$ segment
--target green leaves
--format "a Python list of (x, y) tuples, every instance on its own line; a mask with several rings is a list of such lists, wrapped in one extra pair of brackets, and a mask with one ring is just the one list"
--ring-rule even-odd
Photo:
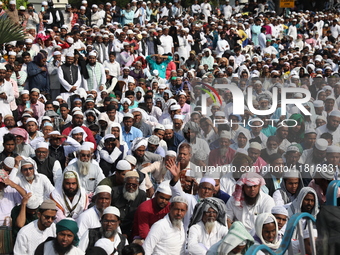
[(19, 25), (13, 23), (7, 16), (8, 15), (3, 15), (0, 19), (0, 45), (13, 41), (17, 41), (24, 40), (25, 35), (23, 31), (23, 27)]

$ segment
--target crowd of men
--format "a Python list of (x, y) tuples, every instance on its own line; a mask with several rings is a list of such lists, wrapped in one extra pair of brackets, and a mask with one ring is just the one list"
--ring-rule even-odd
[[(25, 31), (25, 40), (3, 44), (0, 65), (0, 225), (11, 226), (15, 254), (113, 254), (117, 255), (148, 254), (244, 254), (252, 244), (264, 244), (274, 251), (279, 248), (289, 218), (296, 213), (307, 212), (317, 219), (320, 205), (325, 204), (327, 187), (331, 181), (338, 178), (340, 161), (340, 39), (339, 13), (335, 11), (314, 12), (315, 3), (276, 14), (273, 1), (244, 4), (223, 2), (221, 6), (213, 6), (206, 0), (184, 8), (179, 0), (144, 2), (133, 0), (125, 6), (117, 6), (116, 1), (90, 6), (84, 0), (79, 7), (67, 5), (64, 11), (54, 8), (52, 1), (42, 3), (41, 12), (36, 11), (33, 5), (19, 6), (11, 0), (7, 9), (0, 2), (0, 16), (22, 26)], [(307, 255), (315, 248), (309, 239), (318, 235), (315, 225), (312, 234), (304, 221), (303, 240), (294, 232), (292, 243), (295, 254), (300, 253), (300, 243), (305, 243)], [(241, 104), (245, 114), (235, 114)]]

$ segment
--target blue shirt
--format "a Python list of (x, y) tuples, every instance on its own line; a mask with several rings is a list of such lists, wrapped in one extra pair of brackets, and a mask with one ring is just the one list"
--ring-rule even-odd
[(170, 55), (166, 60), (162, 61), (159, 65), (150, 55), (146, 57), (146, 61), (147, 61), (150, 67), (151, 73), (154, 70), (158, 70), (159, 72), (159, 77), (164, 78), (162, 79), (166, 78), (166, 70), (167, 66), (172, 59), (172, 58)]
[(139, 137), (143, 137), (142, 131), (132, 126), (130, 132), (127, 133), (125, 130), (125, 126), (122, 126), (122, 133), (124, 140), (127, 144), (129, 149), (131, 149), (131, 143), (134, 139)]

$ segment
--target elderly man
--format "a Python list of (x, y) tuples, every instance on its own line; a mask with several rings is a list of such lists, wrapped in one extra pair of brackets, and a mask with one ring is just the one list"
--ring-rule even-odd
[(54, 189), (54, 187), (46, 176), (37, 172), (37, 167), (35, 162), (32, 158), (24, 158), (21, 160), (19, 170), (14, 178), (13, 176), (13, 181), (19, 185), (26, 190), (32, 192), (37, 198), (40, 205), (44, 199), (48, 198), (50, 194)]
[(210, 150), (209, 159), (209, 166), (221, 166), (226, 165), (231, 163), (233, 158), (235, 154), (235, 150), (234, 150), (229, 147), (231, 143), (230, 138), (231, 140), (231, 135), (229, 131), (222, 131), (220, 135), (219, 140), (220, 147), (211, 151)]
[(228, 228), (226, 225), (226, 220), (225, 216), (226, 208), (225, 204), (221, 199), (215, 198), (209, 197), (211, 198), (206, 198), (199, 202), (196, 206), (189, 226), (188, 245), (188, 252), (194, 255), (198, 255), (200, 254), (205, 255), (211, 246), (226, 236), (228, 232)]
[(81, 238), (79, 248), (85, 252), (89, 250), (90, 248), (94, 247), (98, 240), (100, 240), (103, 238), (110, 240), (112, 246), (118, 254), (120, 254), (124, 246), (129, 244), (125, 236), (118, 232), (120, 224), (120, 212), (118, 208), (112, 206), (108, 206), (103, 212), (101, 219), (101, 226), (96, 228), (91, 228), (86, 231)]
[(169, 202), (172, 196), (172, 193), (169, 185), (169, 181), (163, 181), (158, 187), (155, 194), (154, 198), (153, 198), (142, 203), (138, 208), (135, 214), (134, 220), (133, 231), (133, 235), (134, 239), (138, 238), (141, 245), (143, 240), (146, 238), (153, 224), (164, 217), (169, 211), (169, 207), (170, 203)]
[(190, 144), (192, 149), (192, 162), (200, 166), (205, 166), (207, 162), (210, 151), (209, 145), (206, 141), (202, 139), (197, 137), (199, 132), (200, 132), (200, 129), (197, 123), (189, 121), (185, 125), (183, 129), (184, 138), (186, 139), (186, 142)]
[(56, 238), (51, 240), (49, 239), (39, 245), (36, 250), (34, 254), (36, 255), (53, 254), (68, 254), (81, 255), (85, 254), (78, 248), (79, 239), (77, 235), (78, 230), (78, 226), (76, 222), (72, 219), (64, 219), (56, 224)]
[(56, 205), (51, 199), (47, 199), (40, 205), (38, 213), (38, 219), (30, 223), (22, 228), (19, 232), (15, 243), (14, 250), (14, 254), (26, 254), (33, 255), (38, 245), (45, 241), (49, 237), (56, 237), (56, 226), (54, 222), (57, 211), (56, 209)]
[(334, 110), (330, 112), (327, 119), (327, 124), (324, 125), (317, 128), (316, 130), (317, 134), (317, 138), (319, 138), (322, 134), (327, 133), (329, 133), (333, 135), (333, 145), (338, 145), (339, 147), (340, 141), (340, 126), (339, 128), (340, 120), (340, 111), (338, 110)]
[(251, 142), (247, 151), (248, 151), (248, 155), (252, 160), (254, 162), (253, 165), (254, 168), (253, 169), (257, 172), (261, 172), (262, 168), (268, 164), (260, 157), (261, 151), (262, 148), (260, 143), (256, 142)]
[(258, 174), (250, 172), (250, 173), (243, 174), (236, 184), (235, 191), (230, 198), (227, 203), (227, 207), (228, 227), (230, 227), (233, 221), (242, 221), (248, 231), (254, 229), (255, 225), (256, 216), (261, 213), (270, 213), (272, 208), (275, 204), (273, 198), (261, 191), (261, 186), (266, 184), (265, 183), (264, 179)]
[(209, 255), (226, 255), (245, 254), (248, 248), (254, 244), (254, 239), (249, 233), (242, 223), (238, 221), (234, 222), (229, 230), (228, 234), (221, 240), (212, 246), (206, 254)]
[(147, 124), (143, 119), (143, 118), (142, 114), (143, 110), (139, 108), (135, 108), (131, 110), (131, 111), (134, 117), (134, 121), (133, 126), (138, 129), (142, 131), (143, 135), (143, 137), (147, 137), (151, 136), (152, 132), (150, 125)]
[(286, 151), (288, 146), (290, 145), (290, 143), (287, 139), (288, 133), (288, 127), (281, 124), (279, 124), (277, 128), (276, 135), (276, 136), (278, 143), (279, 149)]
[(57, 206), (57, 210), (56, 221), (57, 222), (67, 217), (70, 218), (77, 219), (81, 213), (87, 209), (89, 202), (88, 196), (86, 194), (85, 189), (81, 187), (78, 174), (73, 171), (65, 171), (62, 177), (60, 183), (56, 184), (56, 189), (51, 193), (50, 198), (55, 202)]
[(36, 156), (32, 158), (36, 161), (37, 167), (37, 171), (42, 174), (46, 175), (52, 184), (54, 185), (59, 178), (60, 180), (62, 173), (62, 169), (59, 161), (49, 155), (49, 147), (48, 143), (44, 142), (40, 142), (36, 147), (35, 152)]
[(132, 142), (131, 147), (131, 153), (137, 160), (136, 169), (141, 169), (146, 166), (149, 164), (147, 163), (153, 163), (157, 161), (162, 161), (162, 156), (151, 152), (146, 150), (148, 143), (148, 139), (142, 138), (137, 138)]
[(111, 187), (110, 187), (106, 185), (101, 185), (97, 187), (94, 195), (92, 201), (94, 201), (94, 206), (85, 211), (79, 215), (79, 216), (76, 220), (78, 224), (79, 228), (78, 236), (80, 237), (84, 234), (87, 229), (96, 228), (100, 227), (101, 225), (100, 223), (101, 217), (104, 211), (111, 203), (111, 191), (112, 191)]
[(170, 212), (162, 219), (158, 221), (152, 226), (150, 231), (143, 245), (144, 250), (146, 255), (154, 254), (185, 255), (185, 248), (186, 236), (184, 227), (182, 221), (188, 209), (188, 201), (183, 197), (178, 196), (173, 198), (170, 207)]
[(170, 150), (177, 151), (178, 147), (185, 139), (184, 137), (177, 133), (173, 131), (173, 125), (165, 125), (164, 128), (165, 129), (163, 138), (167, 145), (168, 150)]
[(29, 157), (34, 157), (35, 153), (33, 149), (28, 143), (29, 142), (28, 138), (28, 134), (26, 130), (19, 128), (14, 128), (10, 130), (10, 133), (15, 135), (16, 139), (15, 141), (16, 145), (15, 152), (20, 155), (22, 156)]
[(262, 149), (261, 152), (261, 158), (267, 162), (270, 160), (270, 156), (274, 154), (275, 153), (279, 153), (281, 156), (284, 152), (286, 152), (279, 148), (279, 139), (275, 136), (269, 136), (266, 143), (266, 148)]
[(93, 164), (91, 158), (92, 158), (92, 154), (90, 146), (86, 145), (82, 145), (78, 151), (77, 160), (78, 158), (78, 160), (72, 164), (68, 165), (65, 169), (65, 171), (74, 171), (78, 173), (81, 186), (85, 189), (87, 193), (95, 192), (95, 188), (105, 177), (102, 170), (99, 166), (98, 164)]
[(153, 135), (148, 138), (147, 152), (148, 151), (154, 153), (163, 157), (165, 157), (165, 150), (160, 146), (160, 140), (159, 136), (155, 135)]
[(132, 240), (132, 233), (133, 221), (135, 213), (139, 205), (146, 200), (146, 195), (145, 191), (141, 190), (139, 187), (139, 174), (135, 171), (130, 171), (125, 174), (124, 181), (124, 186), (112, 187), (112, 200), (111, 205), (116, 207), (120, 210), (121, 218), (121, 227), (122, 233), (126, 235), (128, 239)]

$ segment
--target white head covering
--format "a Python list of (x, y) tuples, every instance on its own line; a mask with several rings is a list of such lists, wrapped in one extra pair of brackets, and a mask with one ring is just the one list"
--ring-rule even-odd
[[(280, 247), (281, 241), (278, 237), (278, 225), (275, 216), (269, 213), (263, 213), (259, 215), (258, 215), (255, 221), (255, 230), (256, 234), (262, 242), (262, 244), (264, 244), (270, 248), (273, 249), (278, 249), (279, 245)], [(262, 235), (262, 234), (263, 225), (266, 224), (273, 222), (274, 222), (276, 227), (276, 233), (275, 238), (273, 243), (265, 241)]]

